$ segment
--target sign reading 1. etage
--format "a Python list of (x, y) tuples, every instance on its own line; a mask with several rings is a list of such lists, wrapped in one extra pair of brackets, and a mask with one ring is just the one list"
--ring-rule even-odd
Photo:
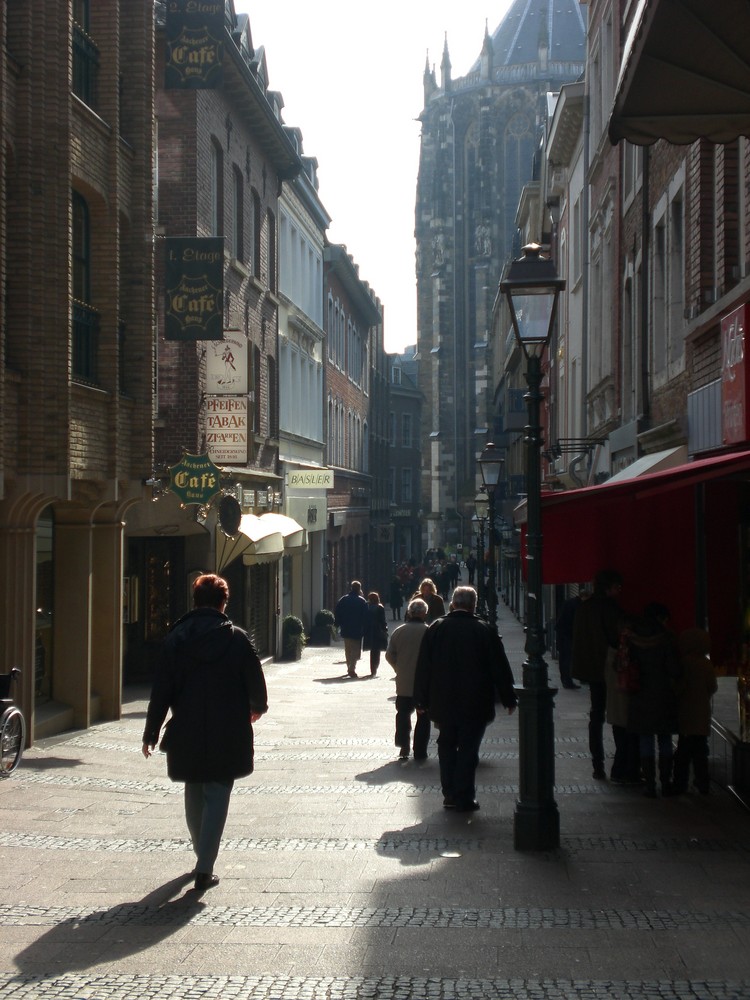
[(721, 356), (722, 440), (725, 445), (742, 443), (750, 440), (750, 426), (747, 395), (748, 381), (745, 345), (745, 334), (748, 327), (748, 317), (750, 313), (750, 304), (746, 303), (721, 319)]
[(223, 340), (223, 286), (224, 242), (222, 238), (170, 238), (165, 239), (166, 258), (165, 265), (165, 318), (164, 335), (166, 340)]

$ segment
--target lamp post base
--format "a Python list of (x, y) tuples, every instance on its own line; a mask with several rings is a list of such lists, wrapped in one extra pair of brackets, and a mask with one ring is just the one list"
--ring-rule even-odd
[(540, 687), (516, 687), (519, 703), (520, 798), (516, 805), (514, 816), (514, 846), (516, 850), (550, 850), (560, 846), (560, 822), (558, 808), (554, 798), (554, 739), (553, 702), (556, 688)]

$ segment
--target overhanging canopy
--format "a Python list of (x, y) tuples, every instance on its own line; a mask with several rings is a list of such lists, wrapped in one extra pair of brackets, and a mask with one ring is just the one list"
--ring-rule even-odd
[(241, 556), (245, 565), (250, 565), (279, 560), (284, 555), (303, 550), (306, 546), (306, 533), (304, 528), (291, 518), (278, 514), (265, 514), (260, 516), (247, 514), (242, 516), (238, 533), (234, 537), (227, 536), (218, 526), (216, 532), (216, 558), (217, 572), (221, 572), (228, 564)]
[(750, 133), (750, 3), (746, 0), (639, 0), (625, 44), (613, 110), (609, 122), (609, 137), (614, 145), (624, 138), (633, 144), (648, 145), (661, 138), (675, 144), (689, 144), (700, 138), (722, 143)]

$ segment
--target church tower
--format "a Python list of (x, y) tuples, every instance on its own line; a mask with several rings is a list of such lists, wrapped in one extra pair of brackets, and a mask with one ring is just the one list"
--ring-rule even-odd
[(467, 536), (478, 482), (476, 459), (494, 432), (490, 347), (492, 307), (504, 264), (521, 249), (514, 245), (516, 212), (523, 186), (531, 180), (544, 117), (545, 95), (578, 78), (585, 71), (586, 17), (579, 0), (515, 0), (493, 36), (485, 26), (478, 59), (464, 78), (452, 78), (447, 37), (443, 48), (440, 87), (428, 62), (425, 68), (420, 157), (415, 214), (419, 387), (424, 396), (421, 501), (427, 527), (426, 548), (452, 547)]

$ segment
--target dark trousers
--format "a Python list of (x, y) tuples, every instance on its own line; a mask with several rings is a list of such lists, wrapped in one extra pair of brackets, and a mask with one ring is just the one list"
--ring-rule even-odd
[(561, 639), (558, 643), (558, 664), (561, 683), (565, 686), (570, 686), (574, 683), (571, 674), (572, 650), (572, 642), (568, 639)]
[(444, 797), (452, 800), (459, 804), (470, 802), (476, 798), (475, 775), (479, 759), (479, 750), (486, 726), (485, 722), (466, 721), (440, 725), (440, 731), (437, 742), (441, 784)]
[(370, 648), (370, 669), (372, 675), (376, 674), (380, 664), (381, 652), (380, 648)]
[(210, 782), (185, 782), (184, 794), (186, 820), (196, 858), (195, 872), (211, 874), (219, 851), (221, 839), (227, 816), (233, 780)]
[(674, 757), (674, 784), (677, 791), (684, 791), (688, 789), (691, 763), (693, 768), (694, 783), (700, 792), (707, 795), (710, 786), (709, 767), (709, 754), (708, 737), (704, 735), (679, 735), (677, 747)]
[[(402, 751), (408, 752), (411, 744), (412, 716), (416, 709), (415, 699), (410, 696), (396, 695), (396, 720), (395, 743)], [(418, 713), (414, 729), (413, 744), (413, 754), (416, 759), (426, 758), (431, 726), (428, 713)]]
[(589, 734), (589, 746), (593, 765), (595, 770), (604, 769), (604, 753), (603, 736), (606, 708), (606, 683), (602, 681), (593, 681), (589, 683), (590, 695)]
[(612, 730), (615, 747), (615, 752), (611, 770), (611, 776), (613, 780), (634, 782), (639, 780), (640, 770), (640, 738), (638, 734), (629, 732), (625, 727), (612, 725)]

